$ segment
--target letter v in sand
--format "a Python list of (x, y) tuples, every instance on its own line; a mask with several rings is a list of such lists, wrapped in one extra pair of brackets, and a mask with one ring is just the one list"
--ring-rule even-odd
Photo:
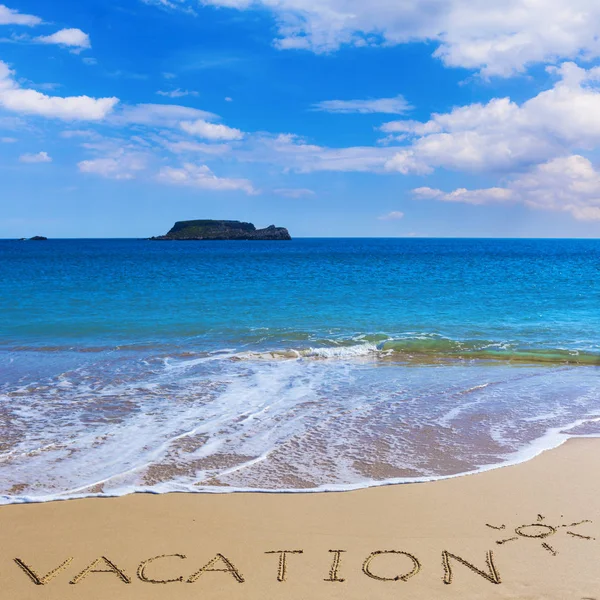
[(28, 576), (35, 585), (45, 585), (55, 577), (62, 571), (70, 565), (74, 558), (70, 557), (57, 567), (41, 577), (33, 568), (28, 565), (20, 558), (15, 558), (14, 561)]

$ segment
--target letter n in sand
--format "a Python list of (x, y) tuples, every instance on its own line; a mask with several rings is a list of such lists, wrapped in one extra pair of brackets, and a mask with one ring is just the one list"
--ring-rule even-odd
[(442, 561), (444, 568), (444, 576), (443, 580), (445, 584), (451, 584), (453, 581), (453, 573), (450, 559), (453, 559), (465, 566), (491, 583), (496, 584), (500, 584), (501, 582), (500, 576), (493, 562), (493, 553), (491, 550), (486, 553), (486, 561), (488, 572), (482, 570), (460, 557), (447, 551), (442, 551)]

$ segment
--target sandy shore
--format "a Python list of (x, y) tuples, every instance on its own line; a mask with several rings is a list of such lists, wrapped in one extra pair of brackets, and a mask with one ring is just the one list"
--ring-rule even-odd
[(137, 495), (112, 499), (94, 499), (0, 507), (0, 597), (12, 600), (30, 599), (185, 598), (270, 599), (315, 600), (320, 598), (359, 599), (400, 598), (423, 599), (455, 598), (463, 600), (489, 598), (551, 599), (600, 599), (600, 439), (576, 439), (527, 463), (472, 476), (443, 481), (328, 494)]

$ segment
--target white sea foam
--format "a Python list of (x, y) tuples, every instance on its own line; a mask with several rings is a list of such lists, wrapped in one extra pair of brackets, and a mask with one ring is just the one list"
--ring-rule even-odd
[(523, 461), (564, 442), (583, 425), (587, 435), (600, 434), (600, 404), (597, 367), (545, 367), (466, 363), (414, 365), (377, 361), (378, 347), (370, 342), (357, 345), (310, 349), (282, 360), (278, 354), (228, 351), (196, 356), (106, 356), (44, 381), (1, 388), (0, 409), (5, 424), (1, 438), (9, 443), (0, 456), (0, 503), (23, 502), (97, 495), (119, 495), (136, 491), (158, 492), (179, 491), (231, 492), (241, 490), (284, 491), (314, 491), (355, 489), (368, 486), (441, 479)]
[(334, 347), (312, 348), (305, 351), (301, 352), (300, 356), (327, 358), (350, 358), (370, 355), (379, 352), (377, 345), (367, 343), (348, 346)]

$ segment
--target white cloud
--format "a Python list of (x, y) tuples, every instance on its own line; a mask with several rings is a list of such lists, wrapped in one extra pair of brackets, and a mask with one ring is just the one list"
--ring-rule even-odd
[(312, 190), (304, 188), (280, 188), (272, 190), (274, 193), (285, 197), (293, 199), (297, 199), (314, 196), (315, 192)]
[(373, 147), (366, 146), (362, 147), (330, 148), (306, 143), (303, 139), (292, 134), (281, 134), (277, 136), (259, 135), (252, 137), (244, 150), (239, 151), (237, 155), (239, 159), (253, 162), (263, 162), (281, 165), (283, 168), (305, 173), (317, 171), (331, 171), (385, 172), (385, 165), (397, 153), (397, 148)]
[(140, 81), (145, 81), (149, 79), (149, 75), (144, 73), (138, 73), (121, 69), (118, 69), (113, 71), (107, 71), (105, 74), (109, 77), (118, 79), (120, 78), (124, 79), (128, 79)]
[(19, 160), (23, 163), (47, 163), (52, 162), (52, 158), (48, 154), (48, 153), (44, 151), (34, 154), (24, 154), (20, 156)]
[(132, 106), (124, 106), (118, 115), (113, 116), (113, 121), (118, 124), (137, 124), (156, 127), (162, 127), (179, 128), (182, 121), (188, 121), (196, 119), (208, 120), (215, 119), (216, 115), (207, 111), (176, 105), (150, 104), (140, 104)]
[(60, 136), (67, 139), (74, 138), (88, 138), (93, 137), (97, 135), (95, 131), (89, 130), (65, 130), (60, 133)]
[(423, 199), (433, 199), (446, 202), (452, 202), (465, 203), (475, 205), (480, 205), (494, 203), (512, 202), (515, 198), (512, 190), (497, 187), (473, 190), (468, 190), (464, 188), (457, 189), (449, 193), (445, 193), (440, 190), (427, 187), (421, 187), (413, 190), (413, 194), (417, 197)]
[[(225, 142), (241, 140), (245, 135), (242, 131), (222, 124), (209, 122), (219, 118), (216, 114), (203, 110), (176, 105), (158, 104), (141, 104), (133, 106), (123, 106), (121, 110), (111, 118), (111, 122), (116, 126), (131, 125), (141, 125), (154, 128), (174, 129), (213, 142)], [(203, 144), (189, 141), (157, 139), (160, 143), (176, 153), (191, 152), (203, 152), (209, 154), (222, 154), (229, 151), (230, 147), (225, 144)]]
[(5, 63), (0, 60), (0, 106), (10, 111), (26, 115), (36, 115), (68, 121), (85, 120), (96, 121), (104, 119), (113, 109), (119, 101), (117, 98), (92, 98), (87, 96), (69, 97), (50, 96), (33, 90), (20, 88), (13, 77), (13, 73)]
[(26, 86), (35, 89), (43, 91), (53, 91), (61, 87), (61, 84), (57, 83), (48, 82), (44, 83), (36, 83), (21, 79), (20, 82), (22, 86)]
[(42, 19), (37, 16), (19, 13), (17, 10), (8, 8), (7, 6), (0, 4), (0, 25), (14, 25), (35, 26), (42, 23)]
[(183, 168), (163, 167), (157, 177), (158, 181), (169, 184), (193, 187), (215, 191), (241, 191), (252, 195), (257, 193), (251, 182), (246, 179), (221, 178), (216, 176), (206, 165), (196, 165), (189, 163), (184, 163)]
[(578, 155), (573, 155), (555, 159), (534, 168), (530, 172), (516, 178), (510, 186), (514, 193), (529, 206), (538, 209), (569, 211), (577, 220), (600, 220), (600, 172), (596, 170), (588, 159)]
[[(202, 4), (240, 9), (247, 9), (259, 6), (272, 10), (276, 16), (279, 33), (276, 45), (283, 49), (307, 49), (316, 52), (329, 52), (347, 44), (358, 46), (403, 44), (418, 41), (438, 44), (434, 54), (447, 65), (481, 70), (485, 75), (506, 75), (525, 70), (529, 64), (554, 62), (558, 59), (595, 58), (600, 57), (600, 41), (598, 37), (598, 24), (600, 20), (600, 3), (596, 0), (506, 0), (502, 2), (486, 0), (377, 0), (370, 2), (363, 0), (203, 0)], [(196, 0), (153, 0), (153, 2), (189, 10)]]
[(378, 217), (379, 220), (389, 221), (398, 220), (402, 219), (405, 216), (403, 212), (399, 211), (393, 211), (385, 215)]
[(201, 153), (213, 155), (220, 155), (225, 154), (231, 151), (231, 146), (224, 144), (209, 144), (184, 141), (180, 141), (178, 142), (165, 142), (165, 146), (172, 152), (179, 154), (186, 153)]
[(419, 198), (481, 205), (502, 202), (520, 202), (531, 208), (536, 209), (567, 212), (577, 219), (585, 221), (600, 220), (600, 172), (596, 170), (588, 159), (578, 154), (554, 159), (534, 167), (527, 173), (513, 177), (507, 187), (469, 190), (459, 189), (449, 193), (429, 188), (417, 188), (413, 193)]
[[(27, 124), (25, 120), (20, 117), (10, 117), (0, 117), (0, 128), (10, 130), (22, 130), (23, 128), (27, 128)], [(0, 84), (1, 86), (1, 79)]]
[(13, 89), (0, 92), (0, 105), (6, 109), (18, 113), (36, 115), (52, 118), (56, 118), (68, 121), (81, 120), (95, 121), (104, 119), (118, 102), (118, 98), (105, 98), (97, 99), (86, 96), (72, 97), (51, 97), (33, 90)]
[(215, 141), (219, 140), (230, 141), (239, 140), (243, 138), (244, 134), (239, 129), (231, 128), (222, 124), (216, 124), (210, 123), (202, 119), (194, 121), (185, 121), (180, 124), (181, 129), (187, 133), (193, 135), (206, 139)]
[(188, 96), (197, 96), (199, 95), (197, 91), (182, 90), (178, 88), (174, 90), (168, 91), (164, 91), (160, 90), (156, 92), (157, 94), (165, 97), (174, 98), (178, 98)]
[(187, 13), (193, 15), (197, 14), (194, 9), (185, 5), (185, 0), (140, 0), (144, 3), (150, 5), (155, 5), (165, 9), (172, 10), (182, 10)]
[(81, 161), (77, 165), (80, 172), (85, 173), (98, 175), (109, 179), (124, 180), (134, 179), (137, 173), (146, 169), (146, 161), (144, 156), (136, 153), (129, 153), (122, 150), (113, 156)]
[(418, 157), (415, 150), (401, 150), (385, 162), (385, 168), (390, 171), (398, 172), (405, 175), (412, 174), (418, 174), (423, 175), (431, 173), (433, 170), (424, 160)]
[(371, 113), (394, 114), (402, 114), (412, 109), (412, 107), (401, 94), (392, 98), (388, 98), (361, 100), (337, 100), (323, 101), (313, 105), (315, 110), (333, 113), (359, 113), (364, 114)]
[(520, 105), (507, 98), (496, 98), (485, 104), (473, 104), (457, 108), (448, 113), (434, 114), (429, 121), (422, 123), (410, 120), (389, 122), (383, 125), (382, 131), (393, 136), (399, 134), (399, 141), (408, 142), (386, 165), (389, 170), (404, 173), (426, 173), (437, 167), (466, 171), (509, 171), (528, 167), (575, 150), (592, 148), (600, 142), (600, 69), (594, 68), (586, 71), (572, 63), (565, 63), (553, 71), (561, 78), (552, 88), (542, 92)]
[(16, 143), (18, 140), (16, 138), (8, 137), (2, 137), (1, 139), (0, 137), (0, 142), (5, 143)]
[(73, 28), (63, 29), (51, 35), (45, 36), (41, 36), (34, 38), (34, 41), (45, 44), (52, 44), (64, 46), (81, 50), (91, 48), (90, 36), (79, 29)]

